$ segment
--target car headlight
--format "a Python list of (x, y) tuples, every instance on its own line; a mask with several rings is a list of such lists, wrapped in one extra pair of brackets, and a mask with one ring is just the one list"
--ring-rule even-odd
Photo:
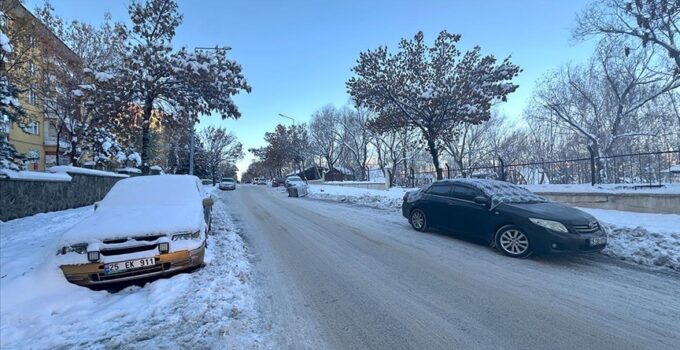
[(76, 244), (68, 246), (65, 246), (60, 249), (59, 248), (58, 254), (64, 255), (65, 254), (73, 252), (80, 254), (83, 254), (87, 252), (87, 247), (89, 246), (85, 243), (79, 243), (81, 244)]
[(174, 241), (181, 240), (185, 240), (198, 239), (200, 236), (200, 231), (195, 231), (197, 232), (190, 233), (186, 233), (176, 234), (172, 236), (172, 240)]
[(556, 221), (547, 220), (534, 218), (529, 218), (530, 221), (535, 224), (539, 226), (559, 232), (564, 232), (564, 233), (568, 232), (567, 228), (561, 223)]

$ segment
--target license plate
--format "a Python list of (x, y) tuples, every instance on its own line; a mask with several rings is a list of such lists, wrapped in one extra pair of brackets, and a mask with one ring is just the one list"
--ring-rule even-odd
[(590, 239), (590, 246), (597, 246), (601, 245), (606, 244), (607, 240), (606, 237), (595, 237)]
[(104, 274), (112, 274), (124, 272), (131, 270), (155, 265), (155, 260), (154, 256), (149, 258), (145, 258), (125, 261), (106, 264), (104, 266)]

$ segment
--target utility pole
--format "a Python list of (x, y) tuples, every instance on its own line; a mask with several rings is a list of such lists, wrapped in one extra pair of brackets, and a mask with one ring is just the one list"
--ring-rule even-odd
[[(192, 175), (194, 174), (194, 163), (195, 143), (194, 128), (195, 124), (192, 119), (191, 125), (190, 138), (189, 171), (189, 174)], [(195, 47), (193, 52), (202, 51), (206, 51), (210, 50), (217, 51), (228, 51), (233, 49), (229, 46), (224, 46), (222, 47), (217, 46), (213, 47)]]

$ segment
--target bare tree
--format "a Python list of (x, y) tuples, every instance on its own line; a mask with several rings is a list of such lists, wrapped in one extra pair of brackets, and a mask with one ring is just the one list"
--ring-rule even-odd
[(378, 117), (387, 118), (386, 123), (391, 122), (396, 129), (408, 125), (419, 129), (426, 143), (439, 179), (443, 177), (439, 161), (440, 149), (439, 143), (445, 131), (465, 123), (475, 124), (489, 119), (492, 102), (506, 99), (507, 95), (515, 91), (518, 86), (510, 82), (521, 70), (507, 58), (498, 65), (494, 56), (482, 56), (480, 47), (462, 53), (455, 47), (461, 36), (442, 31), (431, 48), (426, 46), (422, 32), (417, 33), (412, 40), (402, 39), (397, 53), (390, 54), (385, 46), (361, 53), (357, 65), (352, 69), (356, 75), (347, 82), (349, 93), (358, 104), (379, 112)]
[[(579, 38), (583, 38), (596, 35), (603, 35), (611, 38), (622, 39), (635, 38), (644, 46), (653, 45), (664, 51), (669, 58), (674, 62), (673, 76), (680, 78), (680, 12), (680, 2), (676, 0), (605, 0), (592, 3), (578, 18), (574, 35)], [(625, 52), (629, 52), (630, 48), (624, 47)]]
[(365, 180), (367, 172), (367, 165), (371, 155), (369, 145), (370, 145), (371, 133), (368, 126), (371, 116), (371, 112), (365, 108), (359, 108), (355, 109), (345, 105), (340, 111), (339, 122), (340, 126), (336, 131), (336, 136), (340, 142), (341, 146), (345, 151), (341, 152), (351, 159), (352, 167), (356, 169), (355, 174), (359, 174), (356, 180)]
[(207, 163), (212, 180), (214, 185), (217, 181), (218, 171), (227, 165), (232, 164), (243, 157), (242, 145), (233, 133), (228, 132), (225, 128), (209, 126), (202, 130), (200, 136), (207, 155)]
[(319, 156), (324, 159), (329, 170), (332, 170), (342, 153), (342, 148), (337, 136), (337, 131), (339, 127), (339, 114), (336, 108), (331, 105), (326, 105), (319, 110), (313, 113), (309, 126), (311, 146)]

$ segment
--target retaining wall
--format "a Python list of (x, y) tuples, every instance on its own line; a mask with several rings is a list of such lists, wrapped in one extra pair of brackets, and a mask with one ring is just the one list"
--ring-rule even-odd
[(650, 213), (661, 213), (680, 214), (680, 195), (676, 194), (650, 193), (575, 193), (553, 192), (538, 192), (536, 193), (550, 200), (575, 206), (602, 209), (607, 209), (628, 211)]
[(0, 178), (0, 221), (5, 221), (17, 218), (33, 215), (38, 213), (54, 211), (80, 207), (92, 204), (97, 201), (101, 200), (116, 182), (123, 177), (90, 175), (74, 173), (67, 173), (72, 177), (71, 181), (51, 181), (28, 179), (6, 179)]

